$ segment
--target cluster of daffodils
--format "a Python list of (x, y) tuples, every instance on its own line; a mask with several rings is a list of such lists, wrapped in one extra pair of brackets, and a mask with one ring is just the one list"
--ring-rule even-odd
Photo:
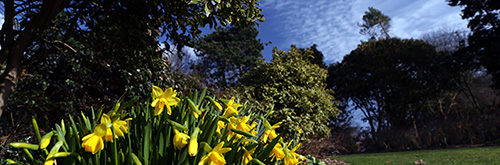
[[(45, 164), (185, 164), (212, 165), (235, 164), (305, 164), (305, 158), (295, 152), (300, 145), (296, 139), (287, 142), (275, 131), (281, 126), (281, 122), (271, 125), (266, 119), (267, 114), (254, 114), (233, 98), (228, 100), (212, 98), (206, 95), (206, 91), (196, 92), (190, 92), (187, 96), (179, 97), (177, 92), (171, 88), (164, 90), (157, 86), (153, 86), (151, 98), (146, 104), (137, 104), (134, 100), (123, 104), (119, 102), (114, 109), (103, 115), (102, 109), (88, 117), (82, 114), (82, 118), (76, 122), (70, 117), (71, 124), (56, 125), (56, 130), (48, 133), (58, 138), (47, 138), (48, 134), (39, 138), (40, 144), (35, 146), (23, 147), (16, 144), (11, 146), (22, 148), (25, 153), (30, 154), (29, 150), (42, 150)], [(40, 161), (28, 157), (29, 163), (40, 163)], [(296, 134), (301, 134), (299, 129)]]
[[(104, 149), (104, 140), (112, 142), (116, 138), (123, 137), (128, 131), (127, 121), (131, 120), (131, 117), (121, 121), (116, 113), (112, 113), (111, 117), (106, 114), (103, 114), (100, 121), (101, 123), (97, 125), (94, 129), (93, 133), (87, 135), (82, 138), (82, 147), (85, 151), (90, 152), (94, 154), (100, 150)], [(83, 115), (84, 121), (87, 118)], [(112, 128), (115, 130), (113, 134)]]

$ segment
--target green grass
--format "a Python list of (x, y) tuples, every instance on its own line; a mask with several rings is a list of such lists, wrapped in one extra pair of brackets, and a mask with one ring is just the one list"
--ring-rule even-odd
[(500, 146), (494, 147), (469, 148), (459, 149), (451, 149), (431, 150), (409, 151), (397, 152), (379, 153), (361, 154), (345, 155), (332, 157), (333, 159), (340, 160), (344, 161), (353, 165), (363, 165), (367, 164), (371, 165), (380, 164), (414, 164), (414, 161), (421, 160), (429, 165), (440, 164), (487, 164), (500, 164)]

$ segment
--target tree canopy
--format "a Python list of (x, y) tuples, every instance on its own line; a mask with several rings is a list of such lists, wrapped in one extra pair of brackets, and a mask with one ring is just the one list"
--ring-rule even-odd
[[(263, 16), (256, 0), (218, 1), (179, 1), (175, 0), (163, 1), (142, 1), (138, 0), (130, 1), (105, 1), (101, 0), (85, 1), (58, 0), (54, 1), (43, 0), (34, 1), (21, 1), (7, 0), (2, 2), (5, 9), (5, 21), (0, 32), (3, 36), (1, 40), (0, 63), (4, 66), (0, 77), (0, 116), (9, 97), (22, 77), (30, 74), (39, 63), (59, 65), (63, 63), (53, 58), (82, 55), (80, 56), (97, 62), (104, 67), (112, 67), (129, 70), (121, 73), (126, 73), (146, 65), (152, 61), (158, 61), (162, 56), (159, 39), (164, 37), (167, 42), (180, 48), (187, 44), (193, 37), (197, 36), (202, 32), (198, 28), (208, 26), (212, 28), (219, 26), (233, 25), (256, 24), (256, 20), (263, 21)], [(97, 68), (90, 67), (86, 72), (92, 71)]]
[(367, 35), (372, 38), (380, 38), (384, 37), (386, 38), (390, 38), (389, 31), (390, 27), (391, 27), (390, 23), (391, 19), (386, 15), (385, 15), (380, 11), (370, 6), (363, 16), (363, 23), (359, 25), (357, 25), (361, 27), (360, 34)]
[(478, 62), (487, 69), (488, 73), (492, 75), (495, 88), (500, 88), (500, 50), (498, 49), (500, 46), (500, 1), (492, 0), (474, 1), (476, 0), (447, 0), (451, 6), (459, 6), (464, 7), (462, 11), (462, 18), (469, 20), (468, 26), (473, 34), (468, 39), (468, 47), (462, 50), (473, 56), (473, 60)]
[(262, 58), (262, 54), (261, 52), (264, 47), (260, 40), (256, 38), (258, 34), (258, 30), (253, 26), (232, 26), (227, 29), (219, 28), (217, 31), (202, 37), (195, 39), (192, 43), (197, 53), (197, 56), (201, 58), (199, 63), (193, 66), (204, 78), (209, 86), (216, 86), (224, 88), (235, 86), (241, 76), (257, 65)]
[(433, 98), (442, 90), (448, 86), (450, 79), (446, 69), (441, 66), (440, 62), (443, 57), (436, 53), (435, 48), (419, 40), (414, 40), (392, 38), (375, 41), (363, 42), (340, 62), (329, 66), (329, 70), (328, 85), (334, 89), (336, 98), (345, 104), (352, 102), (352, 106), (362, 111), (364, 117), (363, 120), (368, 121), (370, 127), (370, 131), (373, 137), (377, 132), (389, 129), (399, 129), (403, 130), (412, 128), (413, 124), (420, 113), (424, 111), (424, 105), (429, 99)]

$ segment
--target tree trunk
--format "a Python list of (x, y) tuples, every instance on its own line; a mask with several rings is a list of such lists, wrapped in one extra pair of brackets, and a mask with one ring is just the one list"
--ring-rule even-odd
[(69, 5), (72, 0), (49, 0), (43, 1), (42, 7), (37, 15), (31, 20), (27, 24), (23, 30), (16, 38), (15, 36), (13, 22), (15, 16), (14, 0), (5, 0), (5, 22), (2, 28), (2, 31), (5, 35), (5, 41), (0, 52), (0, 64), (6, 63), (6, 67), (0, 76), (0, 118), (7, 103), (9, 97), (13, 93), (22, 73), (21, 59), (27, 46), (32, 43), (33, 38), (35, 37), (37, 32), (43, 31), (59, 12), (63, 10), (65, 6)]

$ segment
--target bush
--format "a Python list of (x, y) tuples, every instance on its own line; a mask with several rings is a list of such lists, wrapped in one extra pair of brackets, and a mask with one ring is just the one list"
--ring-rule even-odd
[(314, 51), (310, 48), (306, 49), (297, 49), (294, 45), (288, 52), (275, 50), (271, 62), (264, 62), (259, 65), (246, 74), (241, 80), (242, 85), (239, 90), (242, 96), (249, 100), (253, 100), (260, 110), (265, 110), (265, 112), (272, 110), (274, 111), (270, 117), (270, 121), (275, 123), (282, 122), (281, 131), (286, 136), (292, 136), (297, 128), (303, 129), (304, 135), (314, 134), (318, 134), (324, 137), (330, 134), (330, 130), (327, 126), (329, 118), (336, 116), (338, 112), (337, 105), (332, 95), (333, 91), (326, 88), (326, 83), (327, 71), (321, 68), (317, 65), (309, 62), (309, 58), (313, 56)]

